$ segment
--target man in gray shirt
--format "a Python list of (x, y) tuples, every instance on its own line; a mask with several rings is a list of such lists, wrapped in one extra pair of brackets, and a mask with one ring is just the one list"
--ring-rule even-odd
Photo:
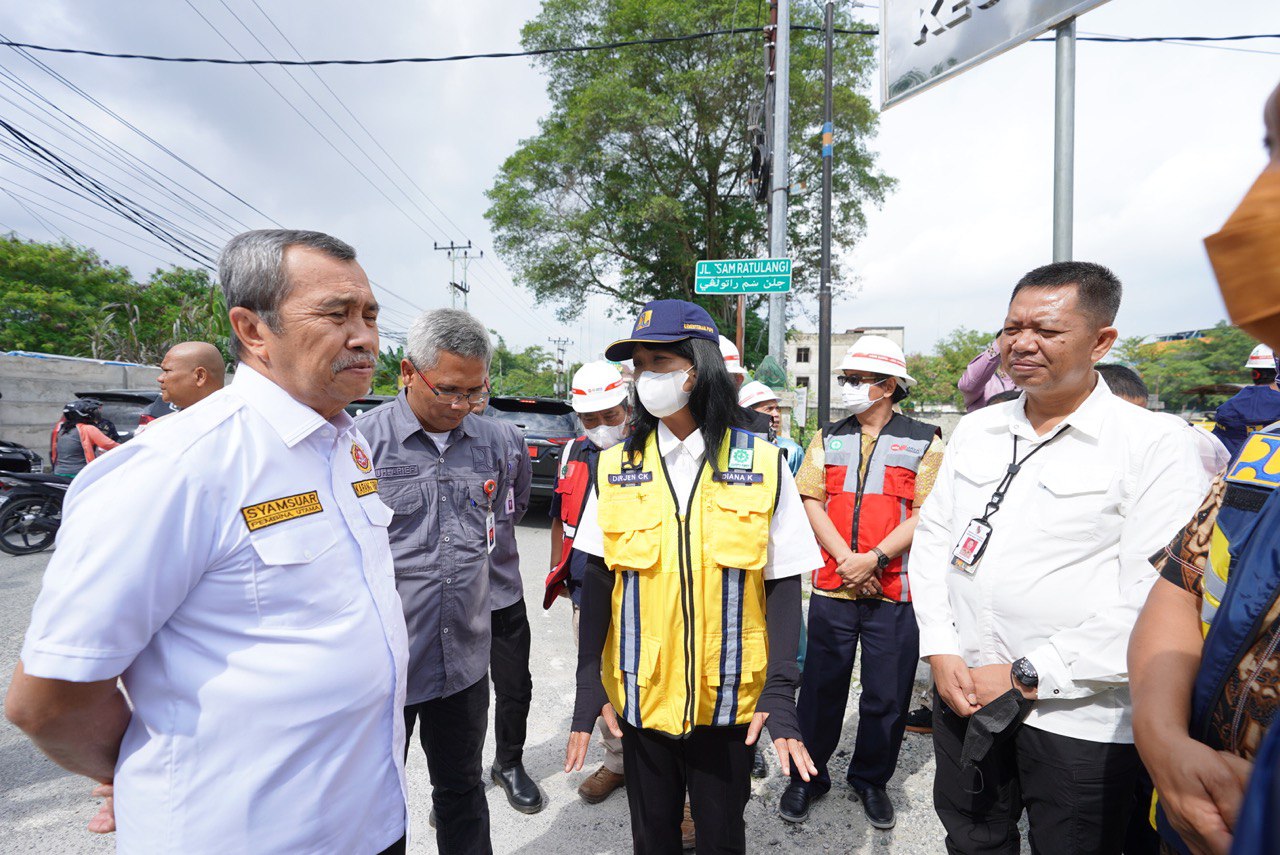
[(422, 313), (409, 330), (401, 377), (404, 387), (394, 401), (360, 415), (356, 423), (371, 445), (376, 475), (363, 488), (377, 491), (394, 513), (389, 529), (397, 589), (402, 600), (409, 639), (408, 685), (405, 710), (406, 740), (417, 725), (430, 772), (439, 853), (491, 853), (488, 809), (482, 777), (482, 753), (488, 718), (489, 692), (487, 674), (491, 645), (490, 560), (496, 541), (496, 519), (512, 486), (506, 458), (508, 441), (505, 427), (471, 414), (471, 407), (488, 398), (487, 376), (492, 350), (487, 328), (467, 312), (442, 309)]

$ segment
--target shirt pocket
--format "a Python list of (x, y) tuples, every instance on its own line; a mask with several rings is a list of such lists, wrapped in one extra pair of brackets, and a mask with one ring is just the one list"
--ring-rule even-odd
[(378, 496), (393, 514), (387, 527), (393, 556), (411, 558), (422, 549), (426, 541), (427, 518), (431, 509), (425, 509), (424, 493), (422, 485), (416, 482), (387, 483), (382, 480)]
[(394, 566), (390, 551), (388, 528), (394, 517), (394, 511), (382, 501), (376, 493), (358, 500), (372, 528), (373, 553), (370, 557), (370, 565), (390, 576), (394, 573)]
[(706, 501), (702, 523), (703, 547), (705, 555), (721, 567), (753, 571), (763, 569), (767, 561), (770, 518), (774, 495), (762, 483), (747, 485), (723, 485), (713, 491)]
[(983, 516), (987, 505), (1006, 471), (1005, 467), (990, 460), (958, 460), (955, 464), (956, 478), (954, 482), (954, 522), (962, 528), (971, 519)]
[[(661, 528), (661, 509), (655, 496), (625, 492), (637, 488), (627, 488), (612, 493), (597, 503), (597, 520), (603, 535), (605, 558), (612, 569), (651, 570), (660, 564), (662, 535)], [(678, 567), (666, 568), (676, 572)]]
[(306, 629), (323, 623), (343, 609), (355, 597), (349, 563), (336, 547), (339, 534), (331, 520), (320, 520), (315, 522), (293, 525), (287, 523), (273, 531), (274, 526), (249, 536), (256, 556), (253, 572), (254, 596), (260, 627)]
[(1031, 514), (1032, 525), (1047, 535), (1074, 541), (1092, 540), (1109, 531), (1119, 522), (1118, 502), (1112, 488), (1117, 476), (1113, 470), (1102, 466), (1076, 463), (1070, 464), (1056, 462), (1045, 465), (1040, 471)]

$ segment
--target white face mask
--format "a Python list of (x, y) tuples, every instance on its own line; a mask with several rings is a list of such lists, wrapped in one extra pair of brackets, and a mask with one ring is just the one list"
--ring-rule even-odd
[(618, 425), (601, 425), (594, 428), (586, 429), (585, 433), (592, 443), (603, 451), (622, 441), (626, 424)]
[(688, 403), (691, 393), (682, 387), (691, 368), (660, 374), (648, 371), (642, 372), (636, 383), (636, 391), (640, 401), (648, 412), (657, 418), (661, 419), (676, 413)]
[(856, 386), (846, 385), (841, 386), (841, 395), (843, 407), (851, 414), (855, 415), (863, 413), (884, 398), (872, 400), (870, 396), (871, 387), (885, 381), (877, 381), (877, 383), (863, 383)]

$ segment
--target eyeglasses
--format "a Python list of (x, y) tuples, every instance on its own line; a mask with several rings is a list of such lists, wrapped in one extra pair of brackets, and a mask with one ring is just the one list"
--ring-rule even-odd
[(442, 391), (435, 386), (415, 367), (414, 370), (434, 395), (438, 401), (452, 407), (464, 402), (470, 405), (482, 403), (488, 400), (491, 395), (491, 390), (487, 380), (483, 391), (468, 393), (452, 391)]
[(836, 377), (837, 384), (842, 386), (846, 385), (855, 388), (864, 385), (874, 386), (884, 382), (888, 378), (882, 378), (879, 380), (868, 380), (861, 377), (851, 376), (841, 374)]

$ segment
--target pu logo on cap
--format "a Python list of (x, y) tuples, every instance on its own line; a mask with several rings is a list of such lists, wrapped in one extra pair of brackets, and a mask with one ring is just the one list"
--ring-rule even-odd
[(652, 322), (652, 310), (646, 310), (640, 314), (635, 326), (635, 331), (637, 332), (650, 326)]

